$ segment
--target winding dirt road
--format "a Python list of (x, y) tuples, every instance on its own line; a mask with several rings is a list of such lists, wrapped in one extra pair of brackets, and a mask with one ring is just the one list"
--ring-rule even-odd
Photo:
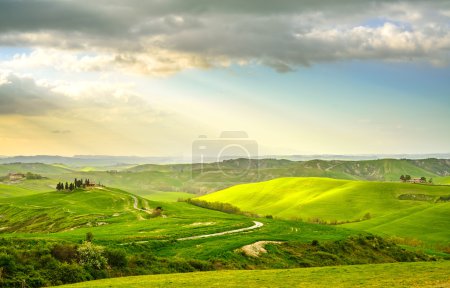
[[(231, 234), (253, 230), (261, 227), (265, 225), (261, 222), (255, 221), (253, 221), (254, 225), (252, 226), (238, 229), (215, 233), (187, 237), (176, 239), (179, 241), (192, 240), (206, 238)], [(148, 213), (150, 212), (147, 210), (142, 209), (138, 208), (138, 201), (137, 197), (132, 195), (133, 201), (134, 201), (133, 206), (134, 210), (142, 211)], [(139, 241), (139, 243), (144, 243), (149, 241)], [(122, 244), (120, 245), (125, 245), (130, 243), (124, 243), (126, 244)]]
[(254, 225), (250, 227), (243, 228), (232, 230), (221, 232), (211, 234), (207, 234), (195, 236), (188, 237), (176, 239), (179, 241), (190, 240), (205, 238), (211, 237), (224, 235), (242, 232), (251, 230), (259, 228), (263, 226), (264, 226), (264, 224), (260, 222), (256, 221), (253, 221)]
[(142, 209), (138, 208), (138, 201), (137, 197), (132, 195), (131, 197), (132, 197), (134, 201), (133, 206), (134, 209), (140, 211), (148, 213), (150, 212), (147, 210)]

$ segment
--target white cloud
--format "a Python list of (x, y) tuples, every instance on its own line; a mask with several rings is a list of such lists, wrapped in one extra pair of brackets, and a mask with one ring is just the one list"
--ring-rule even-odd
[[(16, 18), (1, 14), (0, 45), (29, 46), (35, 49), (32, 53), (18, 56), (1, 66), (14, 67), (52, 67), (58, 70), (75, 72), (94, 71), (116, 71), (145, 74), (157, 76), (171, 74), (184, 69), (226, 66), (232, 63), (260, 63), (271, 66), (280, 71), (288, 71), (297, 67), (320, 62), (354, 59), (364, 59), (404, 61), (424, 61), (434, 64), (447, 65), (450, 49), (449, 4), (444, 1), (404, 1), (400, 2), (384, 1), (322, 1), (308, 2), (284, 0), (274, 4), (249, 1), (244, 4), (236, 1), (192, 1), (173, 1), (122, 2), (118, 1), (99, 2), (85, 7), (83, 1), (56, 3), (53, 9), (61, 14), (57, 18), (39, 5), (25, 3), (0, 3), (5, 6), (4, 11), (16, 11)], [(86, 23), (75, 22), (73, 17), (84, 17)]]

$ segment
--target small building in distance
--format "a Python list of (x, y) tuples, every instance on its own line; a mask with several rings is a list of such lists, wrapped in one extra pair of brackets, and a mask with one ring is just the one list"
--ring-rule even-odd
[(10, 173), (8, 174), (9, 180), (10, 181), (17, 181), (21, 180), (25, 178), (25, 175), (21, 173)]
[(406, 181), (406, 182), (411, 183), (426, 183), (426, 179), (420, 178), (413, 178), (411, 179)]
[(88, 182), (90, 183), (85, 183), (84, 186), (87, 187), (95, 187), (100, 186), (92, 182)]

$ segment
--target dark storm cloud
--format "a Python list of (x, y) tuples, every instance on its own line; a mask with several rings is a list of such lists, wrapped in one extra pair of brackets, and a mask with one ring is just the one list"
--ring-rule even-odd
[[(116, 0), (82, 1), (0, 1), (0, 45), (17, 46), (48, 47), (62, 49), (74, 49), (97, 53), (113, 53), (118, 65), (144, 66), (138, 70), (152, 72), (151, 64), (144, 63), (141, 56), (151, 57), (156, 48), (176, 53), (187, 53), (197, 58), (192, 66), (211, 67), (220, 59), (235, 61), (254, 61), (270, 66), (282, 73), (311, 63), (352, 59), (400, 60), (418, 59), (433, 62), (445, 62), (450, 49), (449, 1), (373, 1), (345, 0), (341, 1), (293, 0), (266, 1), (258, 0), (186, 0), (120, 1)], [(184, 65), (175, 65), (168, 55), (165, 61), (172, 64), (170, 68), (164, 68), (163, 57), (157, 59), (160, 71), (182, 70)], [(124, 63), (123, 59), (140, 59), (129, 63)]]
[(11, 115), (15, 114), (26, 115), (41, 115), (46, 114), (50, 111), (56, 110), (67, 105), (69, 101), (67, 98), (56, 94), (52, 92), (47, 88), (38, 86), (35, 81), (29, 78), (21, 78), (10, 74), (4, 78), (5, 82), (0, 85), (0, 115)]
[(84, 1), (0, 1), (0, 32), (26, 32), (48, 30), (71, 31), (79, 31), (95, 33), (112, 33), (119, 29), (122, 25), (121, 18), (116, 18), (118, 13), (111, 11), (106, 7), (96, 7)]

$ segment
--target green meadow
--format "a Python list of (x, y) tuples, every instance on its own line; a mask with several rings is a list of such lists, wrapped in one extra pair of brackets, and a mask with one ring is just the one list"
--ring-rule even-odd
[[(17, 287), (25, 283), (31, 288), (121, 276), (221, 270), (202, 274), (202, 285), (225, 282), (232, 287), (266, 284), (272, 286), (297, 283), (319, 287), (324, 283), (372, 286), (380, 284), (370, 275), (383, 273), (387, 267), (393, 271), (384, 276), (387, 287), (446, 283), (441, 274), (448, 262), (374, 265), (378, 263), (414, 262), (448, 259), (450, 215), (449, 201), (450, 186), (445, 185), (447, 177), (443, 177), (448, 163), (431, 159), (425, 160), (326, 161), (316, 160), (303, 162), (263, 159), (245, 175), (238, 174), (246, 159), (237, 159), (218, 164), (208, 164), (205, 172), (194, 176), (190, 164), (124, 166), (114, 171), (97, 167), (68, 167), (63, 165), (19, 164), (0, 165), (5, 173), (30, 172), (42, 175), (43, 179), (27, 179), (11, 182), (5, 176), (0, 184), (0, 259), (3, 273), (0, 282), (4, 287)], [(168, 286), (193, 286), (186, 278), (191, 273), (114, 279), (116, 287)], [(84, 247), (89, 234), (99, 257), (104, 257), (109, 265), (96, 268), (82, 263), (78, 250)], [(55, 191), (56, 182), (71, 182), (76, 177), (107, 185), (83, 189)], [(434, 185), (400, 183), (398, 173), (415, 176), (432, 177)], [(399, 282), (395, 275), (413, 270), (415, 277), (408, 277), (408, 282)], [(196, 199), (223, 204), (205, 208), (194, 205)], [(81, 287), (102, 287), (113, 282), (80, 282)], [(222, 179), (223, 168), (240, 179)], [(276, 283), (275, 275), (282, 275), (293, 282)], [(365, 264), (368, 272), (360, 273), (361, 267), (349, 265)], [(340, 267), (305, 268), (335, 265)], [(260, 227), (245, 229), (255, 225), (255, 220)], [(256, 270), (254, 271), (222, 271), (231, 270)], [(193, 197), (192, 203), (183, 201)], [(283, 177), (279, 176), (309, 176), (305, 177)], [(322, 283), (319, 279), (332, 279)], [(254, 255), (247, 251), (258, 251)]]
[(417, 263), (400, 263), (342, 266), (278, 270), (223, 271), (203, 272), (163, 275), (138, 276), (101, 280), (61, 286), (65, 288), (82, 288), (125, 287), (129, 288), (158, 287), (447, 287), (450, 283), (450, 277), (448, 273), (450, 269), (450, 261), (445, 262)]
[[(198, 198), (210, 202), (220, 202), (229, 203), (238, 207), (242, 210), (289, 219), (294, 218), (300, 218), (306, 221), (312, 221), (342, 224), (347, 227), (380, 233), (387, 235), (416, 238), (432, 244), (449, 244), (450, 238), (450, 231), (444, 227), (450, 227), (450, 202), (436, 202), (440, 196), (450, 196), (450, 186), (419, 184), (355, 181), (321, 178), (280, 178), (264, 182), (239, 185)], [(424, 195), (428, 197), (424, 200), (419, 197)]]
[[(423, 177), (435, 179), (435, 183), (449, 184), (449, 180), (445, 178), (450, 170), (450, 161), (445, 159), (425, 159), (421, 160), (395, 159), (387, 159), (360, 161), (342, 161), (338, 160), (328, 161), (321, 160), (301, 161), (296, 161), (269, 159), (251, 160), (243, 159), (225, 160), (221, 163), (204, 164), (202, 173), (197, 173), (200, 166), (187, 164), (172, 164), (162, 165), (148, 164), (132, 166), (127, 164), (112, 166), (76, 166), (70, 167), (65, 165), (55, 164), (50, 164), (29, 163), (0, 164), (0, 176), (16, 172), (27, 173), (25, 172), (39, 173), (51, 180), (58, 181), (71, 181), (75, 178), (90, 178), (107, 186), (126, 190), (142, 196), (154, 194), (161, 192), (182, 192), (196, 194), (203, 194), (218, 191), (238, 184), (259, 182), (284, 177), (317, 177), (350, 180), (359, 180), (393, 182), (399, 181), (400, 175), (409, 175), (413, 177)], [(49, 185), (44, 181), (34, 183), (34, 188), (39, 191), (48, 191)], [(223, 172), (236, 177), (224, 177)]]

